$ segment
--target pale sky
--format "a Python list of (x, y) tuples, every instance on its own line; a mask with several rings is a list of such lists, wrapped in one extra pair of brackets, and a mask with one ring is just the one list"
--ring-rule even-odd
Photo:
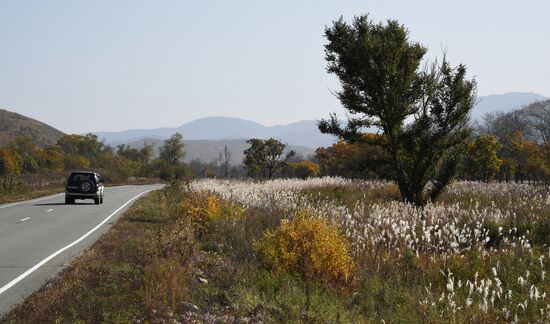
[(326, 73), (323, 46), (326, 42), (323, 36), (324, 28), (341, 15), (349, 22), (354, 15), (368, 13), (373, 20), (397, 19), (410, 30), (411, 38), (429, 48), (428, 57), (440, 56), (443, 48), (452, 64), (464, 63), (469, 67), (470, 77), (477, 77), (479, 95), (521, 91), (550, 95), (550, 3), (542, 0), (506, 1), (469, 0), (463, 1), (389, 1), (212, 1), (46, 1), (0, 0), (0, 107), (43, 121), (65, 132), (110, 131), (140, 128), (174, 127), (198, 118), (210, 116), (240, 117), (267, 125), (284, 124), (305, 119), (318, 119), (343, 110), (330, 91), (338, 88), (337, 79)]

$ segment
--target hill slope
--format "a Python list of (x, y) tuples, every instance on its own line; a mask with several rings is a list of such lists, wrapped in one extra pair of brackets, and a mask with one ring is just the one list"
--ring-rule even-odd
[(512, 92), (503, 94), (479, 97), (477, 104), (472, 111), (472, 119), (481, 120), (486, 113), (499, 112), (497, 111), (508, 112), (514, 109), (517, 109), (537, 101), (545, 99), (545, 96), (539, 94), (526, 92)]
[(12, 112), (6, 110), (0, 109), (0, 146), (7, 144), (16, 137), (21, 136), (28, 136), (32, 138), (36, 145), (43, 146), (56, 143), (58, 139), (65, 135), (64, 133), (46, 124), (31, 118)]

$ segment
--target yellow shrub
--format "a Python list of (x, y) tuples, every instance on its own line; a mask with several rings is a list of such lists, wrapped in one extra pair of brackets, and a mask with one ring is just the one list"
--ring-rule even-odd
[(22, 172), (23, 162), (20, 154), (15, 151), (10, 149), (11, 150), (5, 149), (0, 147), (0, 176), (17, 176)]
[(184, 199), (178, 206), (179, 212), (190, 219), (198, 233), (200, 234), (208, 231), (213, 221), (224, 219), (237, 219), (243, 216), (244, 212), (242, 207), (227, 201), (222, 200), (214, 195), (207, 195), (198, 193), (200, 194), (192, 194)]
[(341, 234), (338, 228), (327, 221), (317, 217), (313, 217), (302, 211), (294, 220), (283, 222), (277, 230), (266, 230), (261, 241), (256, 244), (256, 248), (266, 265), (275, 270), (298, 274), (307, 280), (313, 280), (328, 284), (338, 284), (346, 282), (353, 272), (354, 263), (350, 255), (349, 243), (346, 237)]
[(178, 206), (178, 208), (179, 212), (192, 220), (196, 219), (200, 219), (202, 213), (201, 212), (201, 206), (194, 203), (195, 202), (189, 199), (184, 199)]
[(206, 205), (204, 211), (205, 215), (208, 220), (213, 220), (217, 219), (221, 217), (221, 211), (219, 199), (216, 196), (210, 195), (206, 198)]
[(318, 176), (320, 171), (319, 164), (316, 163), (311, 161), (301, 161), (299, 162), (292, 162), (288, 163), (292, 170), (295, 176), (296, 176), (300, 178), (305, 179), (309, 177), (314, 177)]

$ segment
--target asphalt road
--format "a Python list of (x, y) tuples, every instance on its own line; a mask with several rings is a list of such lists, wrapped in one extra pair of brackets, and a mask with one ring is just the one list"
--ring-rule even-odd
[(104, 199), (104, 205), (94, 205), (92, 200), (77, 200), (75, 205), (64, 205), (64, 194), (60, 194), (19, 203), (0, 205), (0, 315), (8, 311), (14, 306), (52, 279), (69, 263), (97, 240), (136, 199), (142, 193), (161, 188), (161, 185), (148, 185), (144, 186), (125, 186), (105, 188)]

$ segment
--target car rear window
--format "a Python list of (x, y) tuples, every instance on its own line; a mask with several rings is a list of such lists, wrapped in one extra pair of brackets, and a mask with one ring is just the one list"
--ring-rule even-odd
[(91, 180), (93, 181), (93, 174), (85, 173), (73, 173), (69, 178), (68, 183), (71, 184), (76, 184), (80, 183), (84, 181)]

